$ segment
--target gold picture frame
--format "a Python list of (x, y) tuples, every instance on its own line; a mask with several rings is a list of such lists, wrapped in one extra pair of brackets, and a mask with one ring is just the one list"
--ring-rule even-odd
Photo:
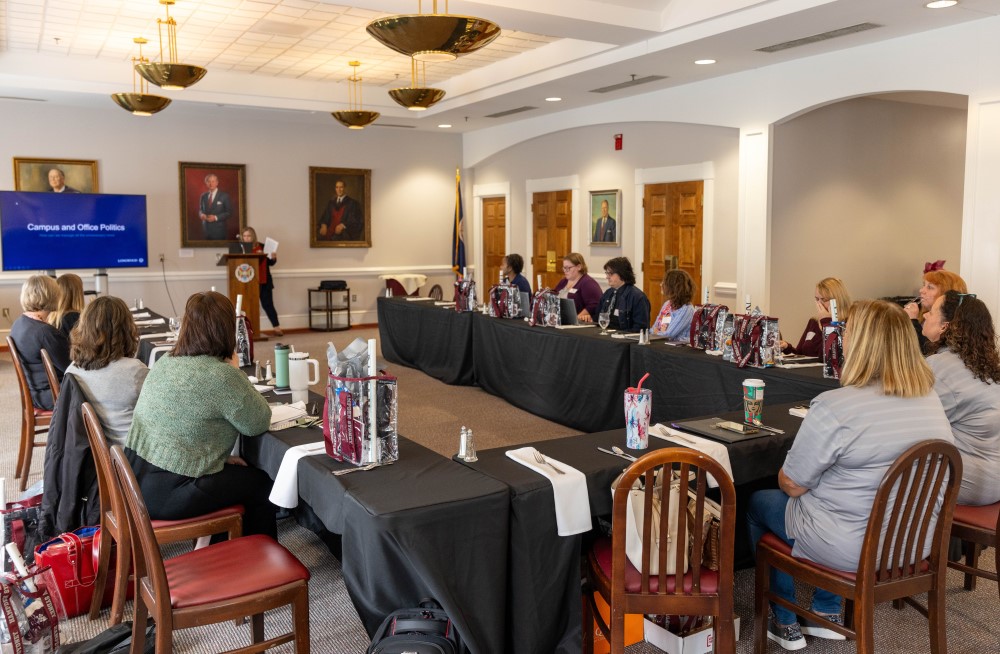
[[(247, 224), (246, 197), (246, 164), (230, 164), (179, 162), (180, 220), (181, 248), (223, 248), (238, 240), (240, 234)], [(212, 177), (216, 178), (215, 189), (210, 187)]]
[[(590, 246), (619, 246), (622, 226), (622, 218), (621, 214), (622, 196), (621, 190), (602, 190), (600, 191), (590, 191), (590, 215), (589, 230), (591, 239)], [(608, 205), (608, 211), (607, 220), (602, 222), (603, 215), (603, 206), (606, 201)]]
[[(371, 223), (371, 169), (309, 167), (310, 207), (310, 248), (335, 247), (367, 248), (372, 246)], [(342, 193), (338, 193), (338, 186), (343, 184)]]
[(49, 179), (51, 172), (55, 169), (61, 171), (64, 192), (99, 193), (98, 165), (96, 160), (86, 160), (55, 158), (41, 158), (13, 157), (15, 191), (50, 192), (55, 190)]

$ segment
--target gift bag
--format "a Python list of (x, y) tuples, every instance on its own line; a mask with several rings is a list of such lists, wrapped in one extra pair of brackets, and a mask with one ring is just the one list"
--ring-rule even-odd
[[(636, 570), (642, 570), (642, 546), (644, 526), (644, 509), (643, 504), (645, 492), (642, 487), (642, 477), (634, 482), (633, 487), (629, 492), (626, 509), (626, 557)], [(672, 478), (668, 496), (669, 505), (667, 518), (669, 522), (666, 562), (666, 574), (671, 575), (676, 573), (677, 549), (679, 545), (677, 537), (681, 487), (680, 478)], [(660, 471), (655, 474), (655, 486), (653, 491), (650, 532), (648, 548), (651, 552), (649, 574), (659, 575), (660, 524), (662, 513)], [(690, 545), (693, 523), (693, 516), (688, 509), (688, 504), (684, 502), (684, 515), (687, 522), (685, 531), (688, 542), (684, 543), (683, 568), (682, 573), (686, 573), (689, 567)], [(620, 480), (620, 476), (612, 485), (612, 496)]]
[(488, 305), (489, 315), (493, 317), (511, 319), (520, 317), (522, 312), (521, 305), (521, 297), (519, 289), (515, 286), (506, 282), (503, 282), (492, 287), (489, 291), (489, 303)]
[[(99, 564), (100, 527), (85, 527), (63, 534), (35, 548), (35, 562), (38, 566), (50, 568), (52, 573), (50, 592), (57, 596), (65, 608), (66, 617), (74, 617), (88, 612), (94, 592), (94, 585)], [(112, 557), (103, 600), (103, 606), (109, 606), (112, 602), (114, 590), (114, 557)]]
[(398, 460), (397, 410), (396, 378), (386, 375), (355, 377), (344, 377), (331, 374), (328, 381), (326, 403), (327, 409), (324, 413), (324, 436), (327, 454), (337, 460), (360, 466), (372, 464), (381, 465)]
[(690, 346), (695, 349), (710, 350), (721, 349), (718, 340), (718, 335), (729, 311), (727, 305), (705, 304), (696, 306), (693, 313), (689, 336)]
[(836, 322), (826, 325), (823, 329), (823, 374), (825, 378), (839, 379), (841, 374), (841, 370), (843, 363), (843, 323)]
[(59, 614), (43, 580), (48, 575), (49, 569), (45, 568), (37, 572), (22, 577), (12, 573), (0, 579), (0, 638), (5, 652), (9, 651), (15, 654), (52, 654), (59, 645)]
[(474, 280), (460, 280), (455, 282), (455, 308), (456, 312), (470, 312), (475, 310), (478, 304), (476, 289), (476, 285)]
[(561, 316), (560, 301), (558, 295), (549, 289), (545, 288), (535, 293), (532, 303), (531, 312), (529, 320), (529, 324), (533, 326), (538, 325), (552, 327), (556, 327), (561, 325)]
[[(7, 503), (5, 509), (1, 511), (3, 524), (3, 545), (13, 542), (24, 555), (26, 559), (26, 564), (30, 567), (34, 560), (34, 549), (40, 543), (39, 524), (40, 524), (42, 495), (41, 494), (16, 502)], [(3, 572), (9, 572), (14, 569), (9, 557), (4, 556)]]
[(733, 360), (739, 368), (750, 367), (762, 368), (774, 366), (775, 351), (780, 351), (780, 344), (778, 330), (778, 319), (755, 313), (750, 315), (744, 314), (739, 314), (734, 317), (732, 342)]

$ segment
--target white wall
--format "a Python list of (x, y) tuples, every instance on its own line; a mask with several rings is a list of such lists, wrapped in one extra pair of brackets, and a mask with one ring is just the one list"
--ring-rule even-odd
[[(375, 299), (384, 285), (376, 276), (385, 272), (421, 272), (431, 276), (429, 283), (450, 283), (451, 228), (455, 194), (454, 171), (460, 164), (461, 136), (388, 128), (372, 128), (349, 132), (327, 114), (302, 114), (221, 107), (195, 108), (176, 105), (150, 118), (133, 117), (108, 100), (106, 108), (63, 107), (51, 104), (4, 102), (0, 160), (10, 162), (12, 157), (97, 159), (101, 192), (146, 194), (148, 205), (150, 268), (110, 271), (110, 291), (128, 300), (142, 296), (147, 306), (168, 312), (171, 308), (157, 260), (158, 252), (166, 254), (166, 281), (178, 312), (189, 294), (213, 285), (226, 288), (224, 269), (214, 266), (219, 248), (195, 248), (193, 258), (180, 258), (178, 166), (179, 161), (240, 164), (247, 165), (247, 217), (261, 238), (269, 235), (280, 242), (279, 261), (274, 270), (276, 305), (284, 328), (307, 325), (307, 288), (316, 287), (319, 279), (346, 279), (358, 297), (352, 316), (356, 323), (375, 322)], [(309, 248), (309, 166), (367, 168), (372, 170), (372, 248)], [(13, 319), (20, 311), (18, 296), (24, 273), (0, 273), (0, 307), (11, 307)], [(0, 166), (0, 189), (13, 189), (12, 166)], [(89, 288), (89, 273), (82, 273)], [(0, 330), (10, 327), (0, 320)]]
[(959, 270), (967, 111), (873, 99), (856, 99), (825, 106), (773, 127), (771, 206), (771, 272), (770, 311), (781, 319), (786, 340), (794, 340), (814, 310), (813, 293), (816, 282), (829, 275), (843, 279), (854, 299), (913, 294), (919, 286), (924, 262), (945, 259), (950, 270)]

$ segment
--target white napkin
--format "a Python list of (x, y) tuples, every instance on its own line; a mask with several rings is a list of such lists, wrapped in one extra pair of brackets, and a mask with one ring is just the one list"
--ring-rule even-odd
[(406, 301), (429, 301), (434, 299), (430, 297), (423, 297), (420, 296), (416, 297), (405, 297)]
[(147, 326), (161, 325), (166, 324), (165, 319), (161, 318), (154, 318), (156, 319), (144, 320), (139, 320), (135, 321), (135, 324), (140, 327)]
[(174, 336), (172, 332), (166, 332), (164, 333), (145, 334), (140, 336), (140, 340), (150, 339), (155, 338), (162, 338)]
[(273, 484), (269, 499), (272, 503), (280, 507), (291, 509), (296, 507), (298, 503), (297, 470), (299, 460), (306, 456), (311, 456), (325, 451), (325, 443), (321, 441), (293, 447), (286, 451)]
[(133, 313), (133, 318), (150, 318), (151, 316), (150, 312), (146, 311), (141, 312)]
[(455, 302), (441, 301), (435, 301), (434, 304), (436, 306), (440, 306), (451, 307), (455, 306)]
[[(659, 423), (649, 428), (649, 434), (659, 438), (681, 444), (701, 452), (711, 457), (721, 465), (732, 480), (733, 476), (728, 448), (722, 443), (676, 430), (668, 426)], [(707, 478), (709, 486), (713, 488), (718, 487), (718, 483), (710, 473)]]
[(813, 362), (811, 363), (783, 363), (778, 367), (785, 369), (803, 368), (812, 367), (818, 367), (824, 365), (822, 362)]
[(565, 473), (560, 475), (546, 465), (537, 463), (534, 458), (535, 447), (526, 447), (506, 452), (506, 456), (544, 476), (552, 483), (558, 536), (571, 536), (591, 530), (591, 514), (585, 474), (578, 470), (550, 457), (545, 457)]
[(559, 325), (554, 328), (559, 329), (575, 329), (584, 328), (595, 327), (596, 325), (592, 323), (589, 324), (585, 323), (579, 323), (574, 325)]

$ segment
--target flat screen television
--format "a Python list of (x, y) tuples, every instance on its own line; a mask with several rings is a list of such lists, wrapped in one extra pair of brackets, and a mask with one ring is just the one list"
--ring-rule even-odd
[(0, 240), (2, 244), (2, 268), (6, 271), (140, 267), (148, 267), (146, 195), (133, 195), (0, 191)]

